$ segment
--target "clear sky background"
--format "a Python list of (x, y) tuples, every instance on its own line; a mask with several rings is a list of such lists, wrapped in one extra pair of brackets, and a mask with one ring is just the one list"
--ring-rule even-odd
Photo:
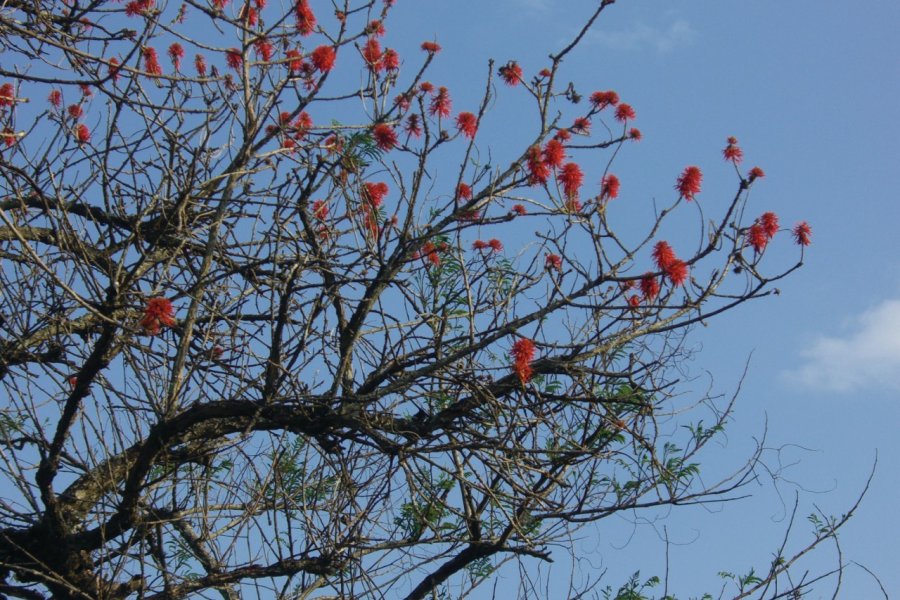
[[(698, 378), (685, 389), (702, 393), (710, 382), (719, 393), (733, 392), (749, 358), (750, 362), (735, 421), (721, 450), (723, 464), (736, 464), (767, 428), (767, 445), (782, 448), (767, 459), (785, 466), (780, 484), (754, 487), (754, 498), (710, 509), (680, 508), (653, 525), (635, 527), (625, 518), (584, 530), (578, 543), (586, 564), (608, 570), (608, 583), (616, 586), (638, 567), (644, 575), (663, 574), (662, 524), (670, 537), (671, 591), (683, 598), (717, 590), (717, 570), (765, 569), (786, 526), (785, 515), (799, 492), (800, 509), (793, 549), (810, 539), (806, 516), (816, 508), (838, 515), (853, 503), (878, 455), (875, 480), (857, 515), (840, 535), (845, 562), (857, 561), (876, 573), (889, 594), (900, 594), (900, 528), (895, 511), (900, 494), (900, 439), (900, 251), (898, 193), (900, 189), (900, 3), (896, 1), (778, 0), (620, 0), (603, 15), (581, 47), (566, 60), (563, 75), (583, 94), (612, 88), (636, 108), (644, 141), (626, 146), (614, 165), (624, 184), (619, 202), (646, 203), (669, 195), (675, 177), (686, 164), (700, 164), (706, 176), (701, 202), (709, 212), (732, 196), (736, 178), (720, 158), (726, 136), (739, 137), (747, 166), (760, 165), (768, 175), (753, 188), (752, 212), (777, 211), (785, 227), (805, 219), (813, 226), (813, 245), (807, 250), (804, 268), (780, 284), (781, 295), (747, 305), (693, 333), (690, 341), (698, 352), (689, 370)], [(454, 110), (475, 110), (489, 59), (519, 61), (529, 76), (547, 64), (546, 54), (560, 48), (595, 4), (595, 0), (400, 0), (389, 22), (386, 43), (412, 57), (420, 41), (433, 38), (443, 46), (428, 79), (453, 91)], [(478, 138), (499, 151), (517, 136), (533, 134), (531, 114), (511, 100), (513, 92), (498, 85), (500, 95)], [(845, 574), (841, 598), (881, 598), (876, 580), (851, 562)], [(834, 554), (826, 548), (807, 566), (821, 570), (834, 567)], [(782, 241), (785, 262), (794, 261), (796, 248)]]

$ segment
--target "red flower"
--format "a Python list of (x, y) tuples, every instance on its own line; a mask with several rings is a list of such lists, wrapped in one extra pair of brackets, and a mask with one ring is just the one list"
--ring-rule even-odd
[(616, 175), (610, 173), (604, 177), (601, 183), (601, 188), (600, 199), (603, 200), (613, 199), (618, 197), (620, 186), (620, 181)]
[(561, 270), (562, 264), (562, 260), (560, 256), (556, 254), (548, 253), (545, 257), (545, 269), (551, 270), (549, 269)]
[(76, 120), (80, 119), (83, 115), (83, 110), (80, 104), (72, 104), (67, 108), (67, 112), (70, 117)]
[(471, 200), (472, 196), (472, 191), (471, 187), (467, 184), (462, 182), (458, 184), (456, 192), (456, 201), (466, 201)]
[(515, 61), (511, 61), (499, 68), (499, 74), (506, 84), (510, 86), (517, 86), (522, 80), (523, 71), (519, 64)]
[(78, 124), (75, 129), (75, 136), (78, 143), (82, 144), (86, 143), (90, 141), (91, 134), (89, 128), (84, 124)]
[(261, 57), (264, 62), (269, 62), (274, 54), (274, 47), (267, 39), (261, 38), (255, 42), (255, 52)]
[(808, 246), (811, 242), (811, 235), (812, 231), (810, 226), (805, 220), (795, 225), (792, 231), (793, 236), (797, 244), (803, 246)]
[(162, 297), (156, 297), (148, 300), (147, 304), (144, 311), (144, 315), (139, 324), (147, 335), (153, 336), (158, 334), (163, 327), (173, 327), (176, 322), (174, 316), (174, 311), (172, 303), (169, 299)]
[(380, 42), (375, 38), (369, 38), (366, 43), (362, 51), (362, 55), (364, 60), (371, 71), (377, 72), (383, 69), (382, 58), (383, 54)]
[(550, 174), (550, 167), (543, 161), (541, 151), (539, 146), (535, 145), (530, 147), (526, 154), (526, 162), (529, 173), (529, 184), (533, 185), (546, 183)]
[(535, 345), (530, 339), (524, 338), (516, 341), (511, 350), (511, 356), (513, 359), (513, 369), (523, 384), (527, 383), (533, 375), (531, 364), (535, 354)]
[(503, 246), (501, 241), (495, 238), (493, 238), (488, 241), (488, 245), (493, 252), (497, 253), (503, 251)]
[(575, 163), (570, 162), (564, 165), (557, 177), (558, 181), (563, 186), (563, 190), (567, 198), (577, 198), (580, 187), (583, 181), (583, 174), (579, 166)]
[(554, 139), (564, 142), (571, 139), (571, 134), (567, 128), (563, 128), (558, 130), (554, 136)]
[(62, 100), (62, 95), (61, 90), (55, 89), (50, 92), (48, 96), (48, 102), (53, 106), (57, 108), (61, 106)]
[(230, 0), (214, 0), (213, 3), (215, 8), (219, 10), (224, 10), (225, 6), (228, 2)]
[(307, 0), (297, 0), (295, 7), (296, 23), (296, 28), (302, 36), (310, 35), (313, 31), (316, 25), (316, 18), (309, 5)]
[(407, 118), (404, 129), (407, 133), (416, 137), (420, 137), (422, 132), (421, 126), (421, 122), (420, 118), (418, 114), (410, 114)]
[(367, 181), (364, 185), (364, 198), (374, 209), (380, 207), (384, 198), (389, 191), (387, 184), (383, 182), (371, 183)]
[(748, 174), (748, 178), (752, 183), (756, 179), (765, 177), (765, 173), (760, 167), (756, 166), (751, 169)]
[(373, 136), (377, 146), (384, 151), (389, 151), (397, 145), (397, 137), (396, 133), (392, 127), (384, 123), (378, 123), (373, 129)]
[(688, 273), (688, 268), (685, 262), (679, 259), (676, 259), (668, 264), (665, 270), (665, 274), (674, 286), (678, 286), (683, 284), (687, 277)]
[(639, 296), (635, 295), (631, 295), (627, 300), (628, 303), (631, 308), (637, 308), (640, 306), (640, 302), (641, 300)]
[(142, 54), (144, 61), (144, 70), (152, 76), (158, 76), (162, 74), (162, 70), (158, 60), (157, 54), (155, 49), (151, 47), (144, 47), (142, 50)]
[(108, 72), (114, 83), (118, 81), (120, 75), (119, 70), (120, 72), (119, 62), (117, 58), (113, 57), (108, 60)]
[(615, 118), (621, 122), (625, 122), (628, 120), (634, 120), (636, 116), (635, 110), (628, 104), (624, 103), (618, 104), (615, 114)]
[(430, 114), (444, 117), (449, 116), (451, 109), (451, 101), (448, 89), (442, 85), (430, 103), (429, 112)]
[(456, 123), (457, 129), (470, 139), (474, 139), (478, 128), (477, 118), (472, 112), (462, 112), (457, 115)]
[(544, 78), (550, 77), (551, 73), (550, 69), (544, 68), (537, 74), (541, 77)]
[(12, 128), (8, 127), (4, 127), (0, 134), (0, 138), (6, 147), (11, 147), (16, 143), (17, 139), (15, 132)]
[(640, 288), (645, 301), (650, 301), (656, 298), (660, 291), (660, 284), (656, 277), (651, 273), (646, 273), (642, 278), (640, 282)]
[(248, 27), (255, 27), (258, 23), (258, 14), (257, 9), (253, 7), (246, 3), (242, 8), (239, 17), (245, 20)]
[(134, 0), (125, 5), (125, 12), (126, 16), (135, 16), (143, 14), (151, 9), (154, 4), (154, 0)]
[(675, 188), (687, 200), (693, 200), (696, 194), (701, 191), (702, 173), (698, 166), (689, 166), (684, 169), (682, 174), (678, 177)]
[(194, 62), (195, 68), (197, 72), (200, 77), (205, 77), (207, 70), (207, 65), (204, 56), (200, 54), (196, 54)]
[(303, 68), (303, 62), (301, 54), (298, 49), (290, 49), (286, 51), (285, 56), (289, 59), (288, 64), (289, 71), (293, 74), (298, 74)]
[(438, 248), (433, 242), (426, 242), (422, 247), (420, 251), (416, 253), (417, 256), (429, 262), (432, 266), (436, 267), (440, 266), (441, 261), (439, 253), (440, 248)]
[(628, 133), (629, 138), (635, 141), (640, 141), (642, 138), (642, 134), (640, 130), (636, 128), (631, 128)]
[(398, 53), (394, 50), (389, 48), (385, 50), (382, 59), (382, 66), (388, 71), (398, 71), (400, 64), (400, 58)]
[(512, 206), (512, 212), (519, 216), (522, 216), (528, 213), (524, 205), (520, 204), (516, 204)]
[(420, 91), (424, 94), (431, 93), (434, 89), (434, 85), (427, 81), (423, 81), (419, 86)]
[(334, 66), (336, 58), (336, 54), (335, 50), (332, 46), (322, 45), (313, 50), (310, 56), (311, 61), (314, 67), (319, 71), (323, 73), (328, 73)]
[(176, 71), (180, 70), (181, 59), (184, 57), (185, 52), (183, 48), (179, 43), (175, 42), (168, 47), (168, 55), (172, 61), (174, 68)]
[(565, 147), (558, 139), (552, 139), (547, 142), (543, 151), (543, 160), (549, 167), (558, 168), (562, 166), (566, 158)]
[(226, 51), (226, 63), (228, 66), (236, 71), (239, 71), (243, 63), (243, 58), (242, 54), (240, 50), (236, 48), (231, 48)]
[(366, 32), (371, 35), (378, 37), (382, 37), (386, 32), (385, 28), (383, 24), (380, 20), (373, 20), (367, 25)]
[(590, 134), (591, 122), (588, 118), (584, 117), (579, 117), (574, 120), (573, 124), (570, 129), (574, 132), (585, 135)]
[(749, 229), (747, 235), (747, 241), (754, 249), (756, 253), (760, 253), (765, 247), (768, 241), (768, 237), (763, 226), (758, 223), (754, 223)]
[(312, 212), (314, 217), (320, 220), (324, 220), (328, 217), (329, 209), (327, 203), (323, 200), (315, 200), (312, 205)]
[(759, 221), (768, 239), (769, 238), (773, 238), (779, 229), (779, 223), (777, 215), (772, 212), (767, 212), (760, 216)]
[(732, 136), (727, 139), (728, 144), (723, 151), (723, 156), (726, 161), (731, 161), (736, 164), (739, 164), (743, 158), (743, 150), (737, 145), (738, 141), (735, 137)]
[(666, 241), (660, 241), (653, 247), (652, 256), (659, 270), (665, 271), (667, 267), (677, 259), (673, 249), (671, 247)]
[(593, 106), (595, 110), (602, 110), (607, 107), (617, 105), (619, 102), (619, 95), (614, 91), (597, 91), (592, 93), (589, 100)]
[(441, 46), (435, 42), (427, 41), (421, 44), (421, 49), (431, 54), (435, 54), (441, 51)]
[(482, 240), (476, 240), (473, 244), (473, 249), (478, 250), (483, 250), (488, 248), (489, 244), (486, 242)]
[(0, 86), (0, 106), (13, 106), (15, 102), (15, 90), (12, 84), (7, 82)]

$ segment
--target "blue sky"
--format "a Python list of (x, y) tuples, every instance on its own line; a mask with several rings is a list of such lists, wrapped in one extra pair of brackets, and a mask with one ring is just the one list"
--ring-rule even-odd
[[(768, 176), (753, 189), (753, 208), (778, 212), (785, 226), (806, 219), (813, 226), (813, 244), (805, 255), (805, 267), (780, 284), (781, 295), (749, 304), (693, 333), (695, 391), (704, 391), (711, 378), (715, 391), (732, 393), (749, 358), (736, 420), (722, 449), (723, 461), (738, 460), (764, 431), (785, 468), (779, 486), (759, 486), (753, 499), (708, 510), (678, 509), (654, 526), (633, 527), (625, 519), (583, 532), (580, 545), (591, 565), (609, 570), (614, 585), (634, 567), (648, 574), (662, 571), (664, 548), (659, 536), (665, 523), (671, 540), (672, 589), (682, 597), (716, 589), (716, 571), (765, 567), (785, 526), (784, 512), (799, 492), (800, 506), (797, 543), (808, 539), (805, 516), (817, 508), (839, 515), (862, 489), (877, 452), (878, 466), (870, 493), (841, 537), (845, 561), (857, 561), (877, 573), (889, 594), (900, 590), (895, 564), (900, 548), (894, 509), (900, 490), (900, 443), (895, 431), (900, 418), (900, 242), (895, 230), (900, 218), (897, 195), (900, 188), (900, 36), (900, 3), (885, 0), (854, 3), (793, 0), (644, 2), (620, 0), (603, 15), (581, 47), (566, 60), (563, 74), (583, 93), (613, 88), (636, 109), (644, 141), (627, 147), (615, 164), (623, 183), (622, 202), (647, 202), (669, 193), (674, 178), (686, 164), (700, 164), (706, 176), (701, 202), (710, 210), (733, 189), (734, 175), (725, 169), (720, 153), (727, 135), (738, 136), (749, 166), (759, 164)], [(456, 110), (473, 109), (483, 86), (487, 58), (519, 60), (527, 74), (537, 72), (595, 4), (589, 0), (400, 1), (389, 22), (389, 43), (410, 54), (422, 39), (435, 39), (444, 47), (428, 78), (453, 90)], [(493, 131), (490, 144), (498, 149), (531, 132), (524, 108), (508, 105), (510, 93), (502, 89), (482, 132)], [(878, 598), (878, 585), (863, 569), (850, 565), (845, 575), (841, 597)], [(834, 556), (825, 550), (809, 567), (830, 568)]]

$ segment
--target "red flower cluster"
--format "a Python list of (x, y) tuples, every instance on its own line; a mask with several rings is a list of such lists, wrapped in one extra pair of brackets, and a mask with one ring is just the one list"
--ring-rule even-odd
[(653, 274), (648, 272), (642, 278), (640, 282), (640, 287), (644, 300), (649, 302), (657, 297), (660, 291), (660, 285), (658, 280)]
[(517, 215), (520, 216), (527, 214), (527, 211), (524, 205), (520, 204), (516, 204), (512, 206), (512, 212)]
[(503, 245), (501, 241), (495, 238), (493, 238), (487, 241), (480, 240), (476, 240), (473, 244), (473, 249), (478, 250), (482, 250), (489, 249), (497, 254), (503, 250)]
[(735, 164), (739, 164), (743, 158), (743, 151), (738, 145), (738, 140), (733, 135), (727, 138), (727, 145), (723, 152), (724, 160), (733, 162)]
[[(60, 90), (55, 89), (50, 92), (48, 96), (48, 102), (53, 106), (57, 108), (61, 106), (62, 102), (62, 94)], [(7, 83), (3, 85), (8, 85)]]
[(574, 132), (579, 134), (588, 135), (590, 132), (591, 122), (588, 118), (584, 117), (579, 117), (574, 120), (573, 124), (570, 129)]
[(362, 56), (368, 67), (372, 72), (377, 72), (383, 69), (382, 59), (383, 53), (380, 43), (376, 38), (373, 37), (368, 39), (362, 51)]
[(142, 54), (144, 62), (144, 70), (152, 76), (158, 76), (162, 74), (162, 69), (158, 61), (158, 57), (155, 49), (151, 47), (144, 47), (142, 50)]
[(619, 102), (619, 95), (614, 91), (597, 91), (592, 93), (589, 99), (595, 110), (602, 110), (609, 106), (616, 106)]
[(434, 116), (446, 117), (450, 115), (452, 102), (447, 87), (441, 86), (438, 90), (437, 94), (435, 94), (431, 101), (429, 109), (429, 113)]
[(618, 104), (615, 114), (615, 118), (623, 123), (629, 120), (634, 120), (636, 117), (636, 112), (630, 105), (625, 103)]
[(143, 14), (153, 8), (154, 0), (134, 0), (125, 5), (125, 12), (126, 16), (135, 16)]
[(329, 209), (327, 203), (323, 200), (315, 200), (312, 205), (312, 213), (315, 218), (319, 220), (324, 220), (328, 217)]
[(83, 116), (83, 110), (80, 104), (73, 104), (67, 107), (67, 112), (69, 116), (73, 119), (78, 120)]
[(364, 200), (374, 208), (379, 208), (383, 202), (383, 200), (389, 191), (389, 188), (387, 184), (383, 182), (371, 183), (373, 182), (365, 182), (363, 192)]
[(808, 246), (811, 242), (811, 235), (812, 231), (810, 226), (805, 220), (795, 225), (792, 231), (793, 236), (797, 244), (803, 246)]
[(264, 38), (261, 38), (255, 42), (255, 50), (256, 52), (264, 62), (270, 62), (274, 54), (274, 47), (271, 42)]
[(695, 166), (687, 166), (682, 173), (677, 179), (675, 189), (679, 191), (680, 195), (687, 200), (691, 200), (695, 199), (695, 195), (701, 191), (702, 173), (699, 167)]
[(422, 133), (421, 120), (418, 114), (409, 114), (406, 121), (404, 125), (404, 129), (408, 134), (418, 138)]
[(557, 177), (560, 184), (562, 184), (564, 193), (568, 199), (577, 199), (580, 186), (582, 185), (583, 179), (583, 173), (577, 164), (571, 162), (564, 165)]
[(545, 257), (545, 269), (550, 269), (561, 270), (562, 266), (562, 260), (560, 256), (552, 253), (548, 253)]
[(7, 126), (3, 128), (2, 132), (0, 132), (0, 139), (6, 147), (11, 147), (16, 143), (17, 139), (15, 132), (12, 128)]
[(499, 74), (506, 84), (510, 86), (515, 86), (521, 83), (523, 72), (521, 67), (516, 61), (511, 61), (499, 68)]
[(516, 341), (511, 350), (511, 356), (513, 360), (513, 369), (523, 384), (527, 383), (533, 377), (533, 371), (531, 366), (535, 353), (535, 345), (530, 339), (524, 338)]
[(441, 46), (435, 42), (430, 41), (426, 41), (421, 44), (421, 49), (431, 54), (435, 54), (441, 51)]
[(388, 71), (395, 71), (399, 69), (400, 63), (400, 58), (398, 53), (393, 49), (387, 48), (382, 55), (382, 61), (381, 63), (384, 69)]
[(766, 246), (769, 238), (768, 238), (762, 225), (757, 222), (750, 227), (747, 234), (747, 243), (753, 247), (756, 253), (760, 253)]
[(310, 35), (313, 32), (316, 25), (316, 18), (310, 7), (309, 8), (308, 0), (297, 0), (295, 7), (296, 23), (296, 27), (300, 34), (304, 36)]
[(654, 247), (652, 255), (658, 268), (663, 272), (673, 285), (682, 285), (687, 278), (688, 270), (686, 263), (676, 257), (674, 251), (668, 243), (664, 241), (660, 241)]
[(153, 336), (159, 334), (163, 327), (173, 327), (176, 322), (174, 316), (174, 311), (172, 303), (169, 299), (162, 297), (156, 297), (148, 300), (147, 304), (144, 311), (144, 315), (139, 324), (147, 335)]
[(556, 139), (551, 139), (546, 144), (543, 151), (543, 160), (546, 165), (553, 168), (558, 168), (562, 166), (566, 157), (565, 148), (562, 142)]
[(756, 166), (751, 169), (748, 173), (748, 178), (752, 183), (756, 179), (765, 177), (765, 173), (760, 167)]
[(635, 128), (631, 128), (628, 133), (629, 138), (635, 141), (640, 141), (642, 138), (642, 133), (639, 129)]
[(456, 123), (457, 129), (470, 139), (474, 139), (477, 131), (478, 124), (476, 115), (470, 112), (462, 112), (457, 115)]
[(310, 58), (313, 65), (317, 70), (323, 73), (327, 73), (331, 71), (335, 63), (336, 57), (335, 49), (331, 46), (322, 45), (312, 51)]
[(372, 133), (376, 144), (382, 151), (388, 151), (392, 149), (397, 145), (398, 141), (396, 133), (392, 127), (384, 123), (380, 123), (374, 126)]
[(767, 237), (772, 239), (779, 229), (779, 223), (777, 215), (772, 212), (766, 212), (758, 219)]
[(239, 71), (243, 63), (243, 57), (240, 50), (236, 48), (231, 48), (226, 51), (226, 62), (227, 66), (235, 70), (235, 71)]
[(75, 129), (75, 136), (78, 143), (82, 144), (86, 143), (90, 141), (91, 135), (89, 128), (84, 124), (78, 124)]
[(531, 146), (526, 154), (526, 165), (529, 173), (529, 177), (528, 181), (530, 185), (544, 184), (548, 180), (550, 173), (550, 168), (543, 158), (541, 150), (538, 145)]
[(205, 77), (207, 72), (207, 66), (206, 61), (204, 56), (200, 54), (196, 54), (194, 63), (198, 76)]
[(601, 183), (601, 190), (600, 197), (601, 201), (612, 199), (618, 197), (620, 186), (620, 181), (616, 175), (610, 173), (604, 177)]
[(185, 52), (183, 48), (179, 43), (175, 42), (169, 46), (167, 53), (171, 60), (176, 71), (180, 71), (181, 60), (184, 56)]
[(437, 267), (441, 264), (440, 252), (441, 252), (447, 249), (446, 243), (440, 243), (440, 245), (436, 245), (432, 242), (429, 241), (424, 244), (421, 249), (414, 254), (414, 258), (421, 258), (426, 261), (432, 266)]
[(471, 200), (472, 196), (472, 188), (467, 184), (462, 182), (458, 184), (456, 192), (456, 202)]

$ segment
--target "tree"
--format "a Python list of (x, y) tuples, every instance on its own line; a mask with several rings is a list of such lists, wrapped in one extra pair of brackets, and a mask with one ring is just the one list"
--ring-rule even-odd
[[(430, 40), (404, 59), (385, 45), (385, 23), (394, 1), (345, 0), (331, 13), (325, 3), (210, 0), (105, 2), (100, 0), (8, 0), (2, 5), (0, 253), (0, 377), (7, 398), (0, 411), (4, 500), (0, 506), (0, 595), (23, 598), (344, 597), (435, 598), (482, 584), (505, 562), (551, 560), (551, 548), (582, 524), (643, 507), (723, 501), (756, 477), (758, 451), (728, 479), (704, 485), (698, 458), (728, 422), (733, 403), (693, 397), (687, 428), (676, 382), (689, 327), (776, 291), (772, 284), (799, 267), (811, 234), (805, 222), (792, 228), (800, 260), (781, 267), (766, 260), (766, 245), (791, 241), (774, 214), (752, 215), (746, 199), (764, 172), (740, 167), (743, 152), (731, 137), (723, 156), (736, 172), (734, 196), (701, 214), (702, 171), (693, 165), (661, 187), (667, 200), (637, 232), (606, 209), (622, 201), (613, 160), (641, 138), (634, 109), (609, 90), (582, 96), (558, 75), (561, 63), (614, 0), (599, 1), (575, 37), (533, 74), (514, 61), (489, 67), (480, 104), (454, 112), (450, 91), (424, 78), (441, 47)], [(834, 536), (847, 517), (819, 520), (812, 542), (792, 554), (785, 545), (765, 570), (735, 578), (736, 597), (803, 592), (811, 580), (788, 578), (796, 557)], [(479, 133), (492, 105), (514, 96), (534, 102), (529, 142), (496, 160)], [(670, 242), (669, 216), (699, 213), (693, 237)], [(634, 577), (615, 596), (640, 598), (647, 582)], [(595, 183), (584, 183), (586, 160), (606, 165)], [(594, 580), (569, 595), (600, 590)]]

